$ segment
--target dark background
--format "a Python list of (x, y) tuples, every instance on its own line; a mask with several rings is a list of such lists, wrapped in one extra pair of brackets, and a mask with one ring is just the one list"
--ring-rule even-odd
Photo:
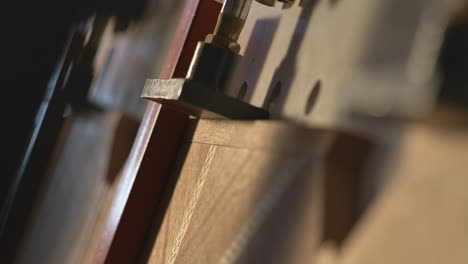
[(42, 3), (38, 0), (35, 4), (31, 1), (8, 4), (0, 9), (4, 12), (1, 18), (2, 29), (1, 34), (1, 81), (2, 101), (0, 111), (1, 130), (0, 139), (0, 158), (1, 170), (0, 193), (2, 200), (11, 179), (17, 168), (21, 156), (26, 146), (28, 136), (33, 126), (34, 117), (40, 103), (49, 79), (62, 48), (73, 18), (74, 12), (71, 5), (67, 5), (66, 1), (60, 4), (49, 2)]

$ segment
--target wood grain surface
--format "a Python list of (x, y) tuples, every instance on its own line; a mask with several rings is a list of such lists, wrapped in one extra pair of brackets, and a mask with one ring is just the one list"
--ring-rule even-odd
[(216, 121), (201, 120), (192, 124), (171, 176), (171, 189), (166, 189), (165, 200), (165, 207), (161, 213), (160, 226), (155, 229), (155, 241), (147, 263), (233, 263), (247, 259), (255, 263), (300, 263), (293, 260), (312, 256), (314, 245), (318, 244), (321, 238), (320, 230), (321, 220), (321, 175), (323, 171), (322, 162), (328, 146), (334, 137), (334, 133), (325, 131), (308, 129), (273, 121), (268, 122)]
[[(468, 135), (467, 120), (462, 111), (441, 111), (435, 113), (428, 119), (409, 124), (395, 123), (400, 129), (397, 147), (388, 149), (393, 152), (391, 166), (384, 170), (371, 170), (366, 173), (386, 174), (387, 181), (366, 207), (357, 208), (362, 190), (357, 186), (365, 171), (362, 167), (372, 161), (369, 157), (376, 154), (365, 150), (369, 148), (368, 140), (347, 135), (331, 133), (331, 138), (312, 130), (308, 133), (301, 133), (295, 127), (272, 121), (262, 122), (216, 121), (202, 120), (191, 125), (171, 178), (171, 188), (166, 190), (164, 205), (153, 234), (155, 241), (148, 259), (149, 263), (331, 263), (342, 264), (375, 263), (466, 263), (468, 259), (466, 248), (468, 244), (466, 224), (468, 220), (468, 192), (465, 187), (468, 180), (466, 172)], [(305, 144), (294, 144), (301, 141)]]

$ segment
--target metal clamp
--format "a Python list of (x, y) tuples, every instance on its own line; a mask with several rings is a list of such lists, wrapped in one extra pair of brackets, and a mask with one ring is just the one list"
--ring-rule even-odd
[[(176, 79), (166, 80), (156, 79), (147, 81), (143, 91), (142, 97), (156, 102), (174, 107), (194, 116), (207, 118), (216, 117), (225, 117), (235, 119), (265, 119), (269, 117), (268, 111), (251, 105), (235, 98), (228, 96), (225, 92), (230, 84), (230, 78), (237, 69), (241, 58), (239, 54), (240, 46), (237, 41), (246, 21), (253, 0), (226, 0), (221, 13), (214, 33), (207, 36), (205, 42), (199, 42), (188, 73), (186, 79)], [(267, 5), (274, 6), (276, 0), (256, 0)]]

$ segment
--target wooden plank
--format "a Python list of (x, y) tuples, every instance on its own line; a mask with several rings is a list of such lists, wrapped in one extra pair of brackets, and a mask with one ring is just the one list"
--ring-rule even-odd
[(193, 124), (194, 132), (190, 130), (171, 176), (171, 187), (166, 190), (164, 204), (161, 209), (157, 222), (162, 224), (154, 230), (156, 239), (147, 263), (232, 263), (248, 258), (253, 263), (307, 263), (296, 261), (310, 258), (321, 239), (320, 229), (321, 221), (321, 202), (322, 162), (327, 149), (335, 134), (322, 130), (314, 130), (272, 121), (245, 122), (241, 121), (215, 121), (201, 120), (197, 125)]
[[(468, 156), (466, 116), (461, 112), (442, 112), (435, 113), (430, 120), (404, 125), (396, 147), (387, 149), (392, 152), (391, 166), (383, 170), (369, 170), (374, 174), (389, 174), (386, 184), (355, 227), (353, 225), (358, 218), (350, 210), (356, 210), (359, 191), (349, 194), (355, 187), (355, 176), (362, 174), (360, 153), (366, 152), (367, 141), (351, 140), (352, 144), (340, 142), (343, 135), (334, 137), (320, 156), (309, 152), (314, 143), (322, 142), (319, 133), (310, 133), (316, 140), (302, 146), (304, 151), (292, 151), (317, 160), (311, 163), (311, 174), (303, 173), (294, 174), (294, 168), (300, 168), (300, 158), (291, 154), (290, 149), (281, 147), (281, 142), (294, 142), (297, 135), (290, 138), (287, 133), (279, 133), (286, 126), (251, 122), (202, 120), (198, 125), (191, 124), (195, 132), (188, 134), (172, 177), (172, 188), (165, 196), (166, 212), (160, 214), (161, 221), (148, 263), (345, 263), (465, 263), (468, 259), (466, 249), (468, 233), (465, 224), (468, 220), (465, 164)], [(275, 179), (290, 177), (295, 174), (299, 178), (283, 191), (275, 206), (270, 206), (266, 217), (255, 217), (266, 195), (275, 185)], [(334, 191), (326, 187), (330, 176)], [(255, 138), (261, 142), (253, 145), (249, 138)], [(338, 196), (327, 202), (338, 191)], [(355, 204), (349, 204), (349, 199), (355, 200)], [(342, 224), (344, 218), (351, 220)]]

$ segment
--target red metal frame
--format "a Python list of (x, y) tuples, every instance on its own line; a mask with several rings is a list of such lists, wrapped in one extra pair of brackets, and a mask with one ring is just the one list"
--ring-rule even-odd
[[(142, 255), (147, 234), (153, 225), (154, 217), (158, 207), (171, 166), (175, 159), (180, 140), (185, 130), (188, 118), (186, 115), (164, 107), (154, 103), (150, 103), (144, 117), (133, 147), (124, 170), (114, 199), (110, 209), (110, 215), (105, 224), (104, 233), (92, 262), (97, 263), (135, 263)], [(208, 33), (213, 32), (222, 5), (214, 0), (187, 0), (181, 19), (166, 60), (165, 66), (161, 72), (160, 78), (184, 78), (187, 72), (198, 41), (202, 41)]]

